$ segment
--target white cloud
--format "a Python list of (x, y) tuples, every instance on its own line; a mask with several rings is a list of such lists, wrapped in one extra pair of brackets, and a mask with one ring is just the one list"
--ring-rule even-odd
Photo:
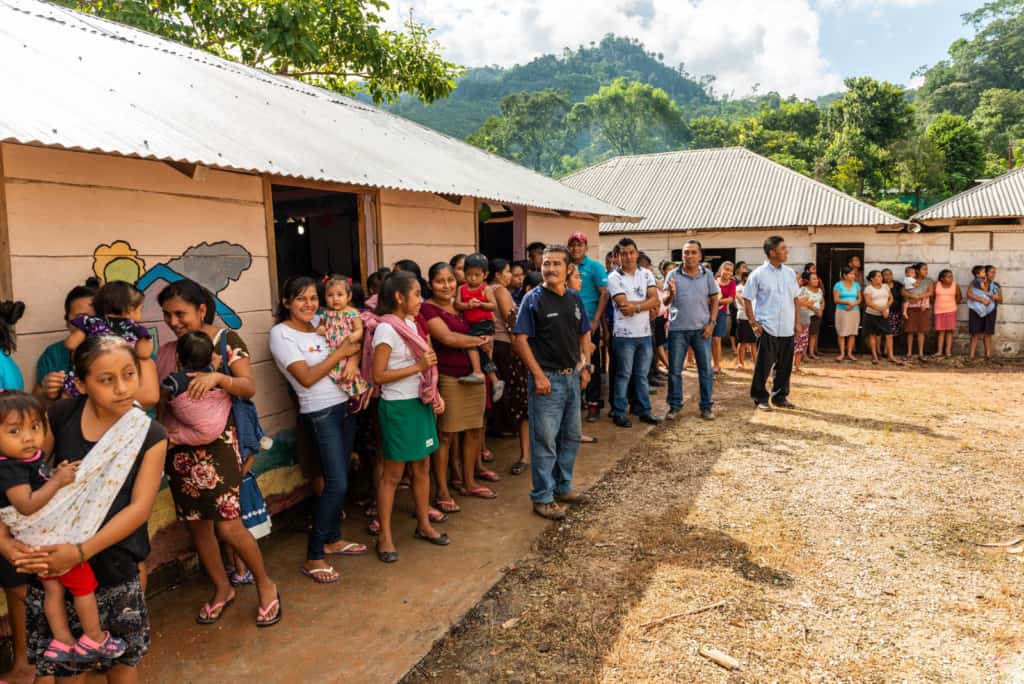
[(809, 97), (841, 89), (842, 81), (821, 54), (818, 43), (820, 27), (818, 14), (807, 0), (602, 0), (392, 0), (391, 21), (398, 24), (412, 9), (417, 19), (436, 28), (435, 35), (450, 60), (469, 66), (496, 64), (504, 66), (526, 62), (545, 53), (560, 54), (563, 48), (589, 44), (609, 33), (639, 38), (649, 51), (662, 52), (668, 65), (683, 63), (692, 75), (715, 74), (717, 92), (746, 96), (757, 83), (761, 92), (771, 91)]

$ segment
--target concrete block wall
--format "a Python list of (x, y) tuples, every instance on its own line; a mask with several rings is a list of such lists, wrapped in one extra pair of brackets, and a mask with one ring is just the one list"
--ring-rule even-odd
[[(941, 270), (950, 268), (962, 290), (970, 283), (970, 268), (977, 264), (993, 264), (999, 269), (997, 280), (1003, 287), (1004, 305), (1000, 307), (995, 338), (995, 354), (1007, 357), (1024, 356), (1024, 232), (1011, 232), (1004, 226), (974, 226), (950, 232), (882, 232), (870, 228), (818, 227), (812, 236), (806, 229), (720, 231), (699, 231), (693, 236), (707, 248), (732, 248), (736, 250), (736, 258), (754, 266), (765, 261), (761, 244), (768, 235), (778, 234), (785, 238), (790, 251), (789, 264), (796, 270), (817, 257), (817, 245), (825, 243), (864, 243), (864, 270), (891, 268), (897, 278), (902, 278), (905, 266), (918, 262), (928, 263), (930, 277), (936, 278)], [(656, 262), (670, 257), (672, 249), (679, 249), (688, 237), (680, 233), (660, 232), (638, 234), (605, 234), (601, 236), (601, 255), (607, 253), (621, 237), (628, 235)], [(957, 347), (963, 349), (969, 341), (967, 333), (968, 310), (965, 303), (958, 311), (960, 326)]]

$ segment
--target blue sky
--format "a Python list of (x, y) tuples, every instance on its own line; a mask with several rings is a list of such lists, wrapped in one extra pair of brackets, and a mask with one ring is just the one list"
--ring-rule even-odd
[(910, 74), (922, 65), (930, 65), (946, 57), (948, 46), (957, 38), (971, 35), (971, 27), (963, 25), (960, 16), (981, 4), (956, 0), (937, 0), (909, 6), (896, 4), (884, 6), (863, 4), (851, 8), (847, 2), (841, 7), (825, 6), (818, 9), (822, 19), (819, 45), (823, 56), (838, 73), (844, 76), (867, 74), (896, 83), (910, 84)]
[(919, 66), (942, 60), (952, 39), (969, 34), (959, 15), (982, 4), (980, 0), (392, 0), (388, 21), (396, 26), (412, 12), (417, 19), (435, 28), (435, 35), (447, 57), (465, 66), (496, 65), (508, 66), (598, 40), (607, 33), (640, 38), (649, 50), (665, 53), (667, 64), (684, 63), (691, 75), (716, 74), (716, 92), (742, 96), (754, 89), (813, 97), (841, 89), (843, 77), (866, 74), (910, 86), (910, 74)]

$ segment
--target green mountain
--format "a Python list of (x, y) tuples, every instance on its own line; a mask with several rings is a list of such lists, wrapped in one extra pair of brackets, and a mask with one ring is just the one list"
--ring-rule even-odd
[(568, 48), (559, 56), (549, 54), (537, 58), (527, 64), (504, 68), (494, 66), (469, 69), (459, 81), (456, 90), (447, 98), (426, 106), (413, 97), (406, 97), (390, 107), (390, 111), (435, 129), (463, 139), (475, 132), (489, 116), (498, 114), (500, 99), (511, 94), (552, 88), (568, 91), (573, 102), (580, 101), (621, 76), (663, 89), (681, 107), (710, 104), (711, 100), (702, 83), (693, 79), (682, 66), (673, 68), (663, 63), (663, 55), (647, 52), (640, 40), (608, 35), (599, 42), (573, 50)]

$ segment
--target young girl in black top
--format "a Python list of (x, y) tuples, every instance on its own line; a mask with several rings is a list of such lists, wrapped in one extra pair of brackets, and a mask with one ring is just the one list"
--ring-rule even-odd
[[(149, 622), (137, 565), (150, 553), (146, 524), (158, 491), (166, 454), (166, 433), (155, 420), (138, 420), (134, 402), (139, 386), (139, 361), (131, 344), (117, 337), (103, 336), (86, 339), (75, 351), (74, 366), (82, 396), (55, 402), (47, 412), (51, 431), (47, 434), (45, 451), (55, 454), (56, 463), (81, 461), (111, 431), (120, 431), (119, 422), (128, 416), (142, 433), (140, 443), (124, 483), (111, 500), (102, 503), (106, 513), (96, 534), (78, 544), (60, 544), (34, 549), (14, 540), (5, 526), (0, 526), (0, 552), (22, 572), (57, 576), (88, 560), (99, 584), (95, 594), (101, 624), (126, 642), (125, 652), (117, 659), (102, 659), (89, 668), (111, 672), (108, 681), (138, 682), (137, 668), (149, 646)], [(33, 583), (26, 601), (29, 657), (41, 677), (72, 677), (81, 672), (82, 666), (51, 663), (42, 657), (53, 636), (43, 611), (43, 590)], [(72, 632), (82, 631), (71, 600), (65, 604)]]

